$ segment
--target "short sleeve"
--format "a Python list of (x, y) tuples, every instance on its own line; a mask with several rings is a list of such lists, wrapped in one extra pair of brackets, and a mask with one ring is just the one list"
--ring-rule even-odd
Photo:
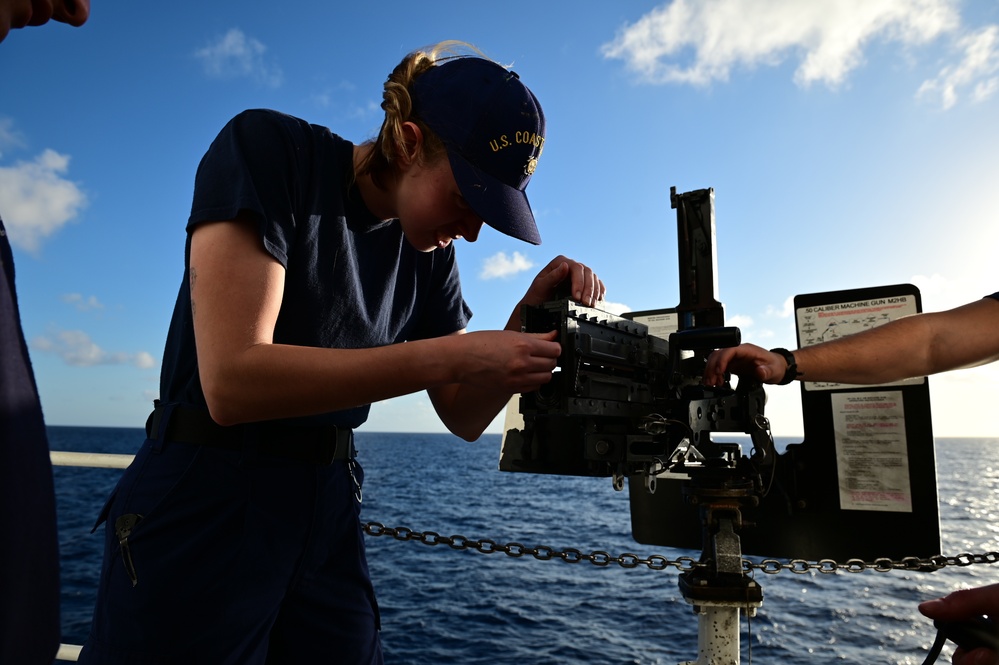
[(287, 269), (289, 248), (293, 246), (296, 232), (296, 210), (300, 206), (299, 183), (310, 175), (302, 172), (311, 152), (310, 127), (306, 122), (278, 112), (265, 110), (248, 110), (237, 115), (221, 130), (202, 159), (197, 170), (191, 214), (188, 223), (188, 232), (200, 222), (234, 220), (242, 210), (250, 212), (256, 220), (266, 249)]

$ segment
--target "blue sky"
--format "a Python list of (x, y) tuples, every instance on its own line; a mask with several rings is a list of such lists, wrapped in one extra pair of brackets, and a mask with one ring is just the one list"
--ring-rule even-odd
[[(794, 294), (898, 283), (919, 285), (926, 311), (948, 308), (999, 290), (995, 212), (999, 206), (999, 2), (935, 0), (676, 0), (672, 2), (336, 3), (307, 0), (277, 9), (276, 3), (184, 0), (163, 5), (93, 1), (91, 20), (79, 30), (55, 24), (11, 32), (0, 48), (0, 209), (14, 246), (23, 323), (49, 424), (142, 426), (156, 392), (163, 342), (182, 271), (184, 232), (197, 162), (226, 120), (245, 108), (270, 107), (303, 117), (358, 143), (374, 136), (379, 126), (381, 85), (391, 68), (411, 49), (446, 39), (464, 39), (515, 69), (540, 98), (549, 121), (545, 153), (528, 191), (545, 241), (537, 248), (485, 229), (477, 243), (457, 247), (466, 297), (476, 314), (469, 329), (499, 328), (537, 270), (560, 252), (588, 263), (604, 278), (612, 308), (637, 311), (678, 304), (675, 222), (668, 191), (715, 187), (719, 294), (730, 323), (742, 327), (744, 339), (766, 346), (797, 346), (789, 303)], [(999, 422), (976, 415), (999, 398), (999, 373), (991, 365), (931, 379), (935, 434), (946, 436), (999, 436)], [(375, 406), (366, 429), (374, 431), (441, 431), (424, 393)], [(768, 412), (777, 436), (801, 433), (798, 388), (770, 388)]]

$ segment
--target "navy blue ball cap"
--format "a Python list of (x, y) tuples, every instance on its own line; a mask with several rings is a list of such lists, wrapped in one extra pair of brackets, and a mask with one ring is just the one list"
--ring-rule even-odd
[(441, 138), (446, 148), (457, 185), (468, 205), (486, 224), (503, 233), (536, 245), (542, 242), (525, 191), (544, 148), (545, 134), (545, 118), (538, 100), (515, 73), (489, 60), (476, 57), (459, 57), (437, 64), (417, 77), (413, 84), (413, 113)]

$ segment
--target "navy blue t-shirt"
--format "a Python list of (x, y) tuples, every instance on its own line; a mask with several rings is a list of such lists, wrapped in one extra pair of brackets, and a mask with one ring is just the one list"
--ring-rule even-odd
[[(367, 210), (353, 181), (353, 145), (327, 129), (275, 111), (251, 109), (233, 118), (215, 139), (198, 168), (185, 252), (185, 273), (169, 331), (161, 376), (161, 402), (206, 406), (198, 375), (191, 311), (189, 283), (190, 234), (199, 223), (235, 219), (240, 211), (251, 212), (266, 250), (286, 268), (284, 295), (275, 328), (274, 343), (329, 348), (367, 348), (450, 334), (466, 327), (472, 314), (462, 297), (453, 245), (425, 253), (414, 249), (406, 239), (397, 220), (380, 221)], [(320, 422), (356, 427), (365, 421), (369, 406), (295, 421)]]

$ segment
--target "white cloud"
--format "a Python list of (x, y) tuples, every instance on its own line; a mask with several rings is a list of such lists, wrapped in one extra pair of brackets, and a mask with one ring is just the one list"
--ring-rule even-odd
[(534, 267), (534, 263), (519, 252), (513, 252), (512, 256), (507, 256), (505, 252), (500, 252), (484, 260), (480, 274), (480, 278), (485, 279), (508, 278)]
[(609, 301), (599, 301), (595, 306), (596, 308), (614, 315), (620, 315), (624, 313), (634, 311), (631, 307), (626, 304)]
[(920, 274), (911, 276), (911, 281), (919, 290), (922, 296), (926, 297), (927, 295), (934, 296), (946, 293), (953, 290), (955, 286), (954, 280), (949, 279), (937, 273), (928, 276)]
[(33, 339), (31, 345), (33, 351), (57, 355), (68, 365), (79, 367), (89, 367), (101, 365), (122, 365), (129, 364), (141, 369), (148, 369), (156, 365), (152, 355), (146, 352), (131, 353), (121, 352), (107, 352), (94, 343), (85, 332), (78, 330), (62, 330), (53, 332), (46, 336), (39, 336)]
[(864, 62), (864, 47), (875, 41), (895, 41), (907, 46), (924, 44), (960, 26), (954, 0), (825, 0), (821, 2), (803, 2), (799, 0), (677, 0), (655, 9), (618, 33), (615, 39), (602, 47), (605, 57), (625, 59), (627, 66), (648, 82), (705, 85), (717, 80), (725, 82), (736, 67), (774, 66), (793, 57), (800, 61), (794, 76), (799, 86), (820, 82), (832, 87), (842, 84), (850, 72)]
[(67, 293), (60, 297), (61, 301), (74, 306), (78, 311), (99, 310), (104, 309), (104, 305), (93, 295), (86, 298), (78, 293)]
[(196, 51), (194, 55), (201, 60), (207, 75), (214, 78), (250, 78), (264, 85), (275, 88), (281, 85), (283, 77), (282, 69), (265, 57), (267, 48), (263, 43), (246, 35), (240, 29), (232, 28), (216, 42)]
[(927, 98), (938, 99), (942, 109), (949, 109), (957, 103), (959, 89), (970, 90), (969, 97), (976, 102), (983, 101), (994, 94), (999, 87), (999, 26), (991, 25), (969, 34), (957, 40), (956, 47), (962, 54), (962, 59), (957, 65), (944, 67), (935, 79), (925, 81), (917, 92), (917, 98), (923, 99)]
[(794, 295), (788, 297), (780, 307), (776, 307), (772, 305), (767, 306), (765, 314), (769, 317), (775, 317), (784, 319), (789, 318), (794, 314)]
[(370, 99), (366, 101), (354, 101), (357, 94), (357, 86), (350, 81), (344, 80), (332, 86), (326, 86), (309, 95), (312, 103), (320, 108), (332, 108), (336, 110), (338, 117), (354, 120), (365, 120), (378, 117), (382, 114), (381, 99)]
[(43, 240), (52, 235), (75, 217), (86, 204), (86, 197), (76, 184), (64, 178), (71, 157), (47, 149), (32, 162), (19, 162), (11, 167), (0, 167), (0, 207), (12, 243), (30, 252), (37, 252)]
[(962, 276), (948, 277), (935, 273), (931, 275), (916, 274), (910, 278), (910, 282), (918, 288), (921, 296), (922, 310), (926, 312), (941, 311), (964, 305), (974, 301), (994, 291), (994, 287), (982, 284), (980, 277), (966, 277)]
[(726, 326), (733, 326), (742, 329), (748, 329), (752, 327), (753, 323), (752, 317), (745, 315), (737, 315), (730, 316), (726, 322)]
[(14, 128), (14, 123), (10, 118), (0, 117), (0, 157), (3, 157), (3, 151), (9, 147), (22, 147), (25, 143), (23, 137)]
[(140, 369), (149, 369), (156, 366), (155, 358), (147, 352), (139, 352), (133, 355), (131, 361), (134, 366)]
[[(752, 316), (741, 314), (737, 314), (726, 317), (725, 325), (739, 328), (741, 341), (753, 343), (762, 346), (767, 346), (766, 342), (773, 339), (777, 336), (775, 331), (770, 328), (760, 328), (756, 326), (756, 323)], [(772, 315), (774, 309), (768, 310), (768, 315)]]

